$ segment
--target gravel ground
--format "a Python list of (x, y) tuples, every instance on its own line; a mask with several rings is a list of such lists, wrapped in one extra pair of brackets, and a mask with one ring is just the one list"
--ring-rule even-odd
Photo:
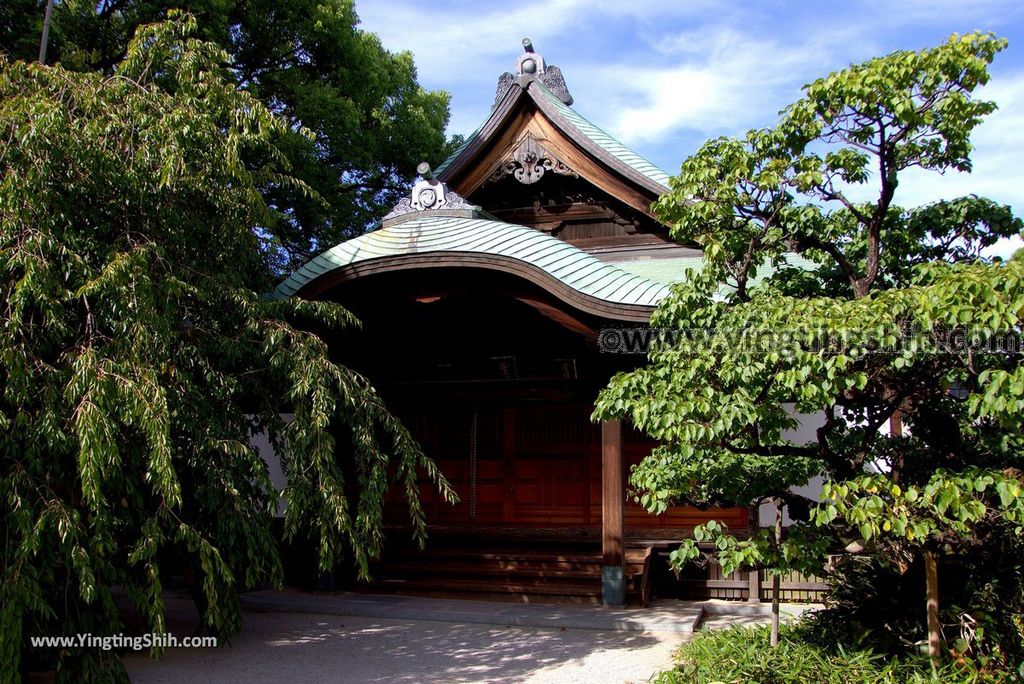
[[(306, 682), (584, 682), (588, 684), (648, 681), (653, 675), (672, 666), (671, 654), (685, 636), (668, 632), (612, 632), (575, 629), (521, 628), (346, 616), (246, 612), (244, 629), (227, 646), (214, 649), (169, 649), (160, 661), (143, 654), (129, 654), (123, 659), (133, 682), (140, 684), (170, 682), (269, 682), (288, 684)], [(170, 631), (183, 636), (192, 633), (194, 610), (188, 601), (168, 602)]]

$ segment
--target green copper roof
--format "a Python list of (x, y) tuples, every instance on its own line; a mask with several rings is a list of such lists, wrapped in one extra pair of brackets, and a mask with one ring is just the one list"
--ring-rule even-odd
[(539, 269), (577, 292), (609, 303), (638, 306), (653, 306), (670, 293), (667, 285), (603, 261), (563, 241), (531, 228), (492, 220), (438, 216), (425, 212), (418, 216), (341, 243), (310, 261), (279, 285), (274, 294), (277, 298), (291, 296), (316, 278), (335, 269), (383, 258), (410, 255), (453, 253), (506, 257)]
[(630, 272), (664, 284), (673, 284), (684, 280), (687, 269), (692, 269), (698, 272), (703, 268), (704, 261), (702, 257), (679, 257), (675, 258), (636, 259), (621, 261), (610, 262)]
[(651, 162), (637, 153), (591, 122), (575, 110), (565, 104), (546, 87), (542, 84), (535, 82), (530, 87), (537, 90), (558, 112), (564, 120), (573, 126), (582, 136), (613, 157), (635, 171), (667, 189), (670, 176)]
[(528, 95), (544, 110), (555, 119), (555, 123), (566, 130), (568, 136), (597, 156), (604, 157), (620, 164), (628, 175), (632, 173), (655, 185), (650, 189), (656, 193), (666, 190), (671, 176), (597, 126), (566, 104), (540, 81), (531, 81), (524, 90), (520, 85), (512, 85), (517, 96), (508, 96), (497, 106), (487, 121), (467, 137), (461, 145), (433, 171), (440, 176), (487, 130), (490, 135), (496, 129), (497, 121), (513, 111), (511, 105), (516, 98)]
[[(615, 265), (634, 274), (668, 285), (684, 281), (687, 269), (691, 269), (698, 273), (704, 268), (705, 262), (702, 256), (687, 257), (636, 259), (610, 261)], [(819, 266), (812, 261), (795, 253), (783, 254), (783, 263), (778, 267), (764, 266), (758, 269), (757, 275), (749, 280), (749, 285), (754, 286), (761, 283), (775, 273), (785, 268), (794, 268), (804, 270), (814, 270)]]

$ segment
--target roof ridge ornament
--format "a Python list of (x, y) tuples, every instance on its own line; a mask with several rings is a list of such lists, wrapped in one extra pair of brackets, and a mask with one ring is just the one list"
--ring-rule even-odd
[(531, 81), (538, 81), (546, 87), (561, 101), (567, 105), (572, 105), (573, 99), (567, 88), (565, 81), (560, 69), (556, 66), (547, 64), (543, 56), (536, 52), (530, 39), (525, 37), (522, 41), (524, 52), (517, 57), (514, 68), (514, 73), (506, 72), (499, 77), (495, 101), (495, 106), (511, 86), (518, 85), (525, 90)]
[(532, 41), (528, 38), (523, 38), (522, 43), (525, 52), (517, 58), (515, 66), (515, 75), (520, 76), (527, 74), (540, 75), (546, 73), (544, 58), (535, 51)]
[(509, 175), (513, 176), (520, 184), (528, 185), (537, 182), (549, 171), (559, 175), (564, 175), (579, 178), (578, 173), (528, 131), (498, 164), (487, 178), (488, 183), (499, 181)]
[(411, 218), (410, 214), (416, 214), (428, 212), (443, 216), (466, 217), (475, 218), (481, 215), (480, 207), (470, 203), (438, 179), (427, 162), (422, 162), (416, 167), (420, 178), (413, 185), (410, 195), (402, 198), (382, 220), (383, 226), (387, 227)]

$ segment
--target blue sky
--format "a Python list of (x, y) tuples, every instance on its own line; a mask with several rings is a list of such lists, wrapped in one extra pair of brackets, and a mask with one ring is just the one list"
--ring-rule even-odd
[[(897, 49), (918, 49), (938, 44), (950, 34), (982, 29), (1010, 39), (1010, 47), (998, 56), (991, 69), (994, 78), (980, 94), (999, 103), (1000, 109), (975, 131), (974, 174), (909, 174), (903, 178), (896, 200), (906, 206), (975, 192), (1014, 206), (1017, 216), (1024, 212), (1024, 2), (1007, 0), (910, 0), (827, 2), (673, 0), (520, 0), (516, 2), (376, 0), (356, 0), (363, 28), (378, 34), (387, 49), (413, 51), (423, 86), (452, 93), (450, 133), (469, 133), (487, 118), (499, 73), (510, 70), (525, 36), (532, 38), (537, 51), (563, 71), (577, 110), (670, 173), (677, 172), (681, 161), (707, 139), (774, 124), (780, 109), (800, 96), (800, 86), (826, 73)], [(997, 252), (1013, 251), (1009, 244)]]

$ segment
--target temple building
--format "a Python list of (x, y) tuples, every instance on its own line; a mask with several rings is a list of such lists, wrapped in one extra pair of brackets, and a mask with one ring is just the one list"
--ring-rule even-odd
[[(651, 595), (656, 558), (698, 524), (712, 517), (744, 530), (752, 518), (746, 509), (703, 511), (679, 506), (658, 517), (647, 513), (628, 497), (628, 468), (649, 453), (653, 444), (618, 420), (596, 425), (591, 419), (594, 399), (613, 374), (645, 361), (644, 354), (623, 354), (621, 329), (644, 325), (673, 282), (702, 261), (698, 247), (674, 243), (649, 207), (667, 189), (668, 175), (576, 112), (562, 74), (526, 41), (512, 72), (501, 75), (491, 115), (446, 161), (419, 167), (421, 177), (374, 231), (335, 245), (282, 282), (276, 294), (341, 302), (364, 324), (331, 340), (339, 360), (367, 375), (458, 491), (460, 503), (448, 506), (423, 489), (430, 539), (425, 552), (397, 549), (380, 564), (376, 586), (386, 590), (532, 600), (568, 600), (645, 603)], [(396, 493), (394, 527), (400, 528), (407, 515)], [(388, 538), (396, 543), (404, 536), (397, 531)]]

